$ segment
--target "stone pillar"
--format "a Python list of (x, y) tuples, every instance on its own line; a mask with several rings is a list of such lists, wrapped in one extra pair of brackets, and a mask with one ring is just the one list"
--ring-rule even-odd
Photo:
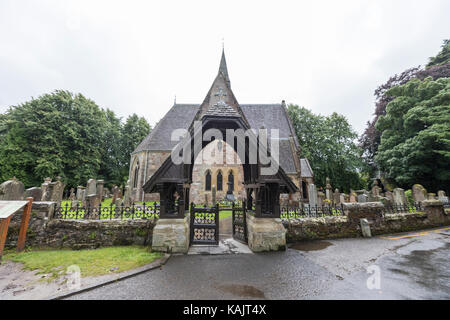
[(330, 183), (330, 180), (327, 176), (326, 181), (326, 189), (325, 196), (326, 194), (326, 199), (331, 201), (333, 200), (333, 196), (332, 187)]
[(185, 218), (179, 219), (158, 219), (158, 220), (153, 230), (152, 241), (152, 250), (155, 251), (173, 253), (187, 253), (189, 249), (189, 244), (190, 224), (189, 213)]
[(282, 224), (282, 220), (279, 218), (257, 218), (252, 215), (248, 214), (247, 215), (248, 243), (249, 248), (254, 252), (277, 251), (286, 249), (286, 230)]

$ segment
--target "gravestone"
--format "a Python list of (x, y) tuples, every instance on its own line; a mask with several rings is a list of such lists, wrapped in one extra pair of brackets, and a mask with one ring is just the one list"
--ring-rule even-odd
[(326, 194), (321, 191), (320, 190), (317, 194), (318, 204), (319, 207), (321, 207), (325, 204)]
[(123, 203), (125, 207), (129, 207), (131, 206), (131, 202), (130, 185), (130, 180), (128, 180), (126, 185), (125, 187), (125, 191), (123, 199)]
[(100, 200), (100, 202), (102, 202), (104, 197), (104, 180), (98, 180), (97, 183), (96, 187), (97, 191), (97, 194)]
[(336, 188), (334, 193), (333, 194), (333, 201), (335, 205), (339, 205), (340, 203), (340, 194), (339, 189)]
[(217, 203), (216, 200), (217, 202), (216, 195), (216, 188), (213, 184), (212, 189), (212, 204), (214, 207)]
[(74, 209), (78, 206), (78, 201), (75, 194), (74, 189), (75, 188), (71, 188), (70, 191), (69, 199), (71, 202), (71, 208)]
[(7, 181), (3, 182), (0, 186), (0, 200), (23, 200), (24, 192), (24, 184), (18, 180), (14, 177), (13, 178)]
[(41, 201), (42, 195), (42, 189), (39, 187), (33, 187), (28, 189), (27, 189), (24, 194), (24, 199), (29, 198), (27, 197), (31, 197), (35, 200), (33, 201)]
[(330, 183), (330, 180), (327, 176), (326, 181), (326, 193), (325, 191), (326, 199), (327, 199), (331, 201), (333, 200), (333, 196), (332, 187)]
[(359, 203), (363, 203), (368, 202), (368, 195), (367, 195), (363, 193), (361, 195), (360, 193), (357, 197), (357, 202)]
[(63, 197), (64, 187), (65, 187), (64, 183), (61, 181), (61, 177), (57, 177), (57, 181), (50, 183), (50, 187), (52, 187), (52, 192), (50, 197), (50, 201), (57, 202), (58, 206), (61, 202)]
[(87, 183), (86, 189), (87, 195), (97, 194), (97, 183), (95, 179), (89, 179)]
[(372, 186), (371, 193), (372, 196), (375, 200), (379, 195), (380, 197), (380, 192), (381, 188), (378, 185), (378, 181), (376, 180), (375, 179)]
[(340, 204), (345, 203), (347, 202), (346, 198), (346, 194), (345, 193), (341, 193), (340, 196), (340, 200), (339, 198)]
[(405, 194), (404, 189), (400, 188), (395, 188), (393, 191), (393, 202), (395, 205), (402, 206), (406, 205), (407, 202)]
[(350, 196), (349, 197), (350, 203), (356, 203), (357, 201), (356, 197), (357, 197), (355, 192), (351, 190)]
[(315, 207), (317, 204), (318, 203), (317, 198), (317, 192), (316, 188), (314, 184), (310, 184), (308, 187), (309, 200), (309, 204), (311, 207)]
[(49, 201), (51, 196), (51, 191), (49, 191), (50, 185), (52, 179), (48, 177), (46, 178), (45, 178), (43, 183), (41, 185), (42, 192), (42, 196), (40, 200), (43, 201)]
[(100, 206), (99, 196), (98, 198), (97, 194), (89, 194), (91, 195), (87, 195), (86, 199), (87, 201), (88, 207), (92, 208), (96, 208)]
[(426, 200), (427, 192), (425, 188), (422, 185), (418, 184), (414, 184), (412, 188), (412, 192), (413, 198), (415, 203), (420, 203)]
[(428, 193), (427, 196), (427, 200), (436, 200), (436, 194), (434, 193)]
[(207, 193), (203, 194), (205, 195), (205, 206), (208, 206), (209, 204), (208, 198), (208, 194)]
[(112, 193), (113, 195), (112, 199), (112, 203), (115, 203), (116, 199), (120, 197), (118, 197), (119, 189), (115, 184), (112, 189)]
[(78, 186), (77, 189), (76, 197), (78, 201), (82, 201), (85, 199), (86, 193), (85, 195), (86, 188), (83, 186)]
[(394, 197), (392, 192), (388, 191), (385, 192), (385, 197), (388, 199), (391, 204), (394, 203)]
[(440, 190), (439, 192), (438, 190), (438, 200), (439, 200), (444, 204), (448, 204), (449, 202), (449, 200), (444, 191)]

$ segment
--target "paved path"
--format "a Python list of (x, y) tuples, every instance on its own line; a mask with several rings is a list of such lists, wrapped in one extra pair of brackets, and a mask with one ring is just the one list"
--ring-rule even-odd
[[(72, 297), (70, 299), (251, 299), (426, 299), (450, 299), (450, 228), (424, 233), (411, 234), (407, 237), (392, 237), (364, 239), (348, 239), (302, 243), (284, 252), (257, 254), (206, 255), (185, 255), (173, 256), (162, 269), (153, 271)], [(369, 290), (366, 283), (371, 275), (366, 272), (368, 267), (380, 269), (380, 289)]]

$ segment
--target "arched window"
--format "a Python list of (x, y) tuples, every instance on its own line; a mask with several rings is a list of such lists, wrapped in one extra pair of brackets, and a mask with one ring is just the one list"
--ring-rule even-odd
[(134, 170), (133, 183), (133, 188), (137, 188), (139, 173), (139, 162), (137, 162), (137, 163)]
[(228, 182), (230, 182), (231, 183), (230, 188), (233, 193), (234, 189), (234, 175), (232, 171), (230, 171), (228, 177)]
[(209, 170), (206, 172), (205, 179), (205, 190), (207, 191), (211, 191), (211, 173)]
[(223, 189), (223, 179), (222, 172), (219, 170), (217, 174), (217, 191), (222, 191)]

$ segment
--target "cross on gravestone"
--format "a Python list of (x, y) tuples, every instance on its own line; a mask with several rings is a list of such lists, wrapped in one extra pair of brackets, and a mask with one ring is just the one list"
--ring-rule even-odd
[(219, 101), (224, 101), (221, 99), (225, 96), (227, 96), (227, 94), (222, 91), (224, 90), (220, 87), (219, 86), (218, 91), (219, 92), (215, 93), (215, 96), (219, 97)]

